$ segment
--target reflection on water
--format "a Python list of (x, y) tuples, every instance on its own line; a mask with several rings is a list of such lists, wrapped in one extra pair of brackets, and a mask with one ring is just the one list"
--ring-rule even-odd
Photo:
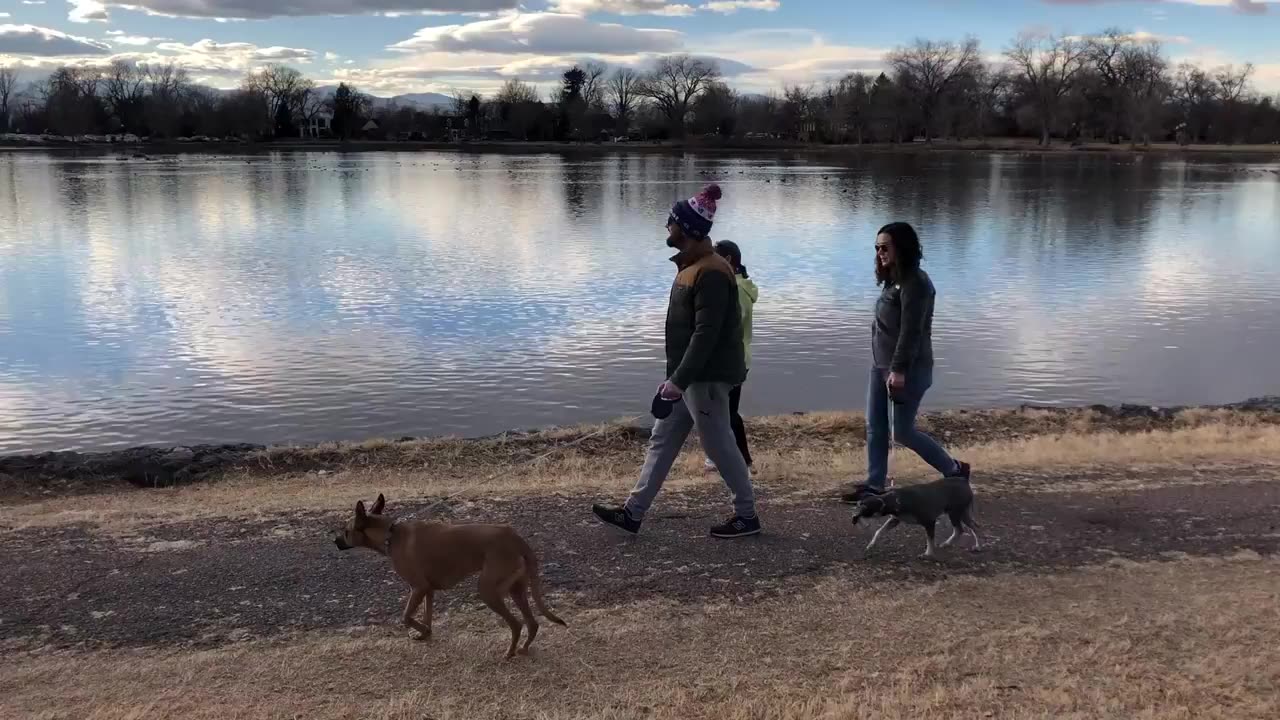
[(627, 156), (593, 157), (332, 153), (153, 160), (0, 154), (0, 452), (224, 441), (282, 442), (432, 434), (482, 434), (511, 428), (607, 419), (642, 413), (663, 372), (661, 328), (672, 270), (662, 228), (669, 205), (714, 177), (725, 187), (714, 235), (739, 242), (762, 294), (755, 315), (755, 364), (744, 399), (745, 413), (861, 407), (867, 361), (873, 233), (888, 220), (916, 223), (926, 243), (926, 265), (939, 289), (934, 345), (939, 359), (929, 407), (1096, 402), (1207, 403), (1279, 391), (1280, 314), (1274, 312), (1280, 263), (1280, 178), (1276, 167), (1099, 157), (875, 156), (834, 165), (799, 159)]

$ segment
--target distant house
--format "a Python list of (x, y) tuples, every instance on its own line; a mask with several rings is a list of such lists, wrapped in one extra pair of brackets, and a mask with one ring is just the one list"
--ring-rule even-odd
[(326, 111), (321, 111), (314, 116), (309, 120), (303, 122), (299, 127), (299, 134), (301, 139), (314, 139), (331, 136), (332, 126), (333, 114)]
[(370, 118), (361, 128), (361, 134), (368, 139), (380, 139), (384, 137), (383, 131), (380, 125), (374, 120)]

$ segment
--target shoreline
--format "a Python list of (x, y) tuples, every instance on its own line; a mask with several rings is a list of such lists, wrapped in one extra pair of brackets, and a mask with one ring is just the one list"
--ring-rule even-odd
[[(641, 452), (650, 428), (617, 421), (609, 423), (510, 431), (472, 439), (452, 436), (280, 445), (241, 443), (181, 446), (141, 446), (97, 452), (61, 451), (0, 456), (0, 487), (24, 493), (75, 493), (121, 483), (144, 488), (171, 487), (215, 480), (231, 472), (257, 476), (290, 473), (341, 471), (352, 467), (394, 469), (418, 467), (434, 456), (461, 458), (474, 467), (511, 467), (564, 447), (592, 440), (577, 449), (589, 457)], [(1215, 414), (1239, 414), (1264, 424), (1280, 425), (1280, 396), (1266, 396), (1220, 405), (1162, 407), (1132, 404), (1055, 407), (1024, 405), (1011, 409), (964, 409), (922, 413), (920, 427), (939, 436), (948, 446), (962, 446), (1075, 432), (1128, 434), (1193, 427), (1223, 420)], [(787, 415), (746, 418), (753, 445), (782, 445), (796, 449), (836, 443), (857, 447), (864, 443), (865, 423), (862, 412), (816, 413), (797, 412)]]
[(145, 160), (150, 155), (256, 155), (277, 152), (331, 152), (354, 153), (395, 151), (527, 155), (554, 153), (570, 155), (630, 154), (789, 155), (836, 158), (887, 155), (954, 154), (1017, 154), (1025, 156), (1149, 156), (1163, 158), (1217, 158), (1263, 162), (1280, 160), (1280, 145), (1181, 145), (1160, 142), (1149, 147), (1088, 143), (1077, 146), (1061, 143), (1042, 148), (1033, 140), (1002, 138), (988, 140), (830, 145), (774, 141), (757, 142), (740, 140), (680, 142), (664, 141), (618, 143), (533, 141), (470, 141), (464, 142), (295, 140), (256, 142), (181, 142), (171, 141), (124, 143), (54, 141), (45, 143), (0, 140), (0, 151), (105, 154), (115, 153)]

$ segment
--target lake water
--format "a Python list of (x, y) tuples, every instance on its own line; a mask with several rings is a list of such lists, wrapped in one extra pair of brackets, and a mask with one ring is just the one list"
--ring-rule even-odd
[(925, 403), (929, 408), (1127, 402), (1170, 404), (1227, 402), (1280, 391), (1280, 166), (1091, 156), (881, 155), (839, 161), (780, 157), (485, 155), (436, 153), (296, 154), (145, 159), (4, 152), (0, 157), (0, 453), (226, 441), (291, 442), (491, 432), (639, 415), (663, 377), (662, 326), (672, 270), (663, 227), (668, 206), (714, 178), (725, 188), (713, 236), (738, 241), (762, 295), (755, 311), (755, 363), (742, 400), (745, 414), (862, 408), (868, 359), (874, 231), (890, 219), (916, 223), (926, 245), (926, 266), (938, 287), (935, 385)]

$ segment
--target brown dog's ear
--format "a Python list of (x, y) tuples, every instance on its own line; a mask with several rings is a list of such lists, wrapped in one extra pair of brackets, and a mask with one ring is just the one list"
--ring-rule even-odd
[(386, 504), (385, 497), (380, 492), (369, 513), (376, 515), (382, 515)]
[(367, 521), (367, 513), (363, 501), (357, 501), (355, 512), (355, 519), (354, 524), (356, 529), (362, 529)]

